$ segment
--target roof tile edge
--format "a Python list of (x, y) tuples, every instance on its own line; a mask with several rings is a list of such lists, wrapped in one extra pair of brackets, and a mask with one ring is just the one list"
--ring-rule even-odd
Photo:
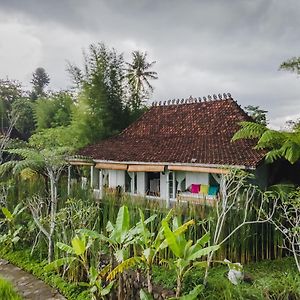
[(183, 99), (185, 98), (179, 99), (170, 99), (166, 101), (154, 101), (152, 102), (152, 106), (158, 106), (175, 105), (186, 104), (197, 103), (214, 101), (223, 100), (233, 100), (231, 93), (222, 93), (224, 94), (219, 93), (218, 95), (214, 94), (196, 98), (191, 96), (189, 98)]

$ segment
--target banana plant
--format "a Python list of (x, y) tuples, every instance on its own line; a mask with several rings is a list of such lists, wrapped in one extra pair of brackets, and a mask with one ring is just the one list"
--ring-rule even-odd
[[(130, 226), (130, 218), (129, 211), (127, 206), (123, 206), (119, 209), (115, 225), (108, 221), (106, 228), (108, 236), (101, 235), (101, 239), (105, 241), (109, 244), (110, 252), (110, 261), (111, 271), (106, 278), (109, 280), (113, 280), (117, 274), (119, 279), (118, 290), (118, 299), (123, 299), (123, 274), (122, 274), (125, 269), (124, 262), (128, 259), (129, 255), (129, 246), (134, 243), (134, 238), (136, 234), (135, 228)], [(123, 267), (122, 272), (119, 272), (120, 268), (117, 267), (120, 265)], [(131, 263), (130, 260), (126, 262)]]
[[(157, 255), (160, 251), (168, 246), (167, 242), (164, 235), (164, 229), (161, 225), (156, 234), (151, 232), (146, 225), (155, 220), (156, 216), (157, 215), (153, 215), (146, 220), (141, 209), (140, 212), (140, 221), (136, 225), (133, 231), (138, 234), (135, 238), (135, 243), (140, 246), (141, 251), (137, 255), (126, 260), (121, 264), (114, 269), (114, 273), (109, 275), (114, 275), (123, 272), (124, 269), (131, 267), (135, 265), (142, 265), (146, 270), (148, 293), (151, 295), (153, 291), (152, 276), (152, 267), (155, 262)], [(175, 233), (179, 235), (186, 231), (189, 225), (193, 224), (194, 221), (189, 221), (184, 224), (176, 229)], [(173, 210), (170, 210), (166, 217), (164, 219), (165, 222), (169, 222), (173, 214)]]
[(8, 229), (14, 229), (15, 225), (16, 218), (27, 208), (22, 206), (22, 203), (19, 203), (14, 209), (12, 213), (7, 207), (2, 207), (1, 210), (4, 216), (4, 218), (1, 218), (0, 221), (0, 226), (4, 224), (8, 224), (6, 225), (10, 228)]
[(176, 297), (180, 297), (181, 295), (183, 279), (190, 271), (196, 267), (206, 267), (206, 261), (198, 261), (198, 259), (208, 254), (212, 251), (216, 251), (219, 247), (219, 245), (207, 247), (203, 247), (209, 242), (210, 236), (208, 232), (202, 237), (195, 242), (194, 244), (192, 240), (186, 240), (186, 239), (183, 233), (190, 225), (194, 224), (194, 221), (192, 220), (182, 225), (181, 226), (178, 218), (173, 218), (173, 230), (170, 229), (167, 219), (162, 221), (162, 225), (165, 238), (169, 248), (175, 256), (175, 260), (167, 261), (176, 271), (177, 277)]
[[(203, 285), (197, 285), (194, 289), (187, 294), (179, 297), (175, 297), (167, 298), (169, 300), (195, 300), (199, 299), (199, 295), (202, 293), (203, 289)], [(142, 289), (140, 291), (140, 300), (154, 300), (153, 296)]]
[(0, 236), (0, 243), (5, 245), (5, 247), (12, 248), (13, 248), (16, 243), (20, 240), (20, 233), (24, 226), (20, 225), (16, 226), (16, 220), (19, 215), (27, 208), (25, 206), (24, 208), (20, 202), (14, 209), (12, 213), (7, 207), (2, 207), (1, 210), (4, 216), (5, 217), (0, 219), (0, 226), (7, 224), (7, 233), (4, 234)]
[[(136, 257), (136, 262), (144, 265), (146, 270), (148, 293), (152, 294), (153, 290), (152, 277), (152, 268), (155, 261), (158, 253), (163, 249), (167, 247), (167, 245), (164, 241), (163, 229), (161, 225), (157, 232), (158, 233), (151, 233), (147, 226), (147, 224), (155, 220), (156, 216), (157, 215), (153, 215), (146, 220), (144, 216), (143, 212), (140, 208), (139, 212), (140, 214), (140, 221), (137, 223), (136, 228), (138, 234), (136, 240), (137, 245), (139, 245), (141, 249), (140, 255)], [(164, 219), (169, 221), (172, 215), (173, 211), (172, 209)]]
[[(162, 227), (159, 228), (155, 236), (155, 233), (151, 233), (147, 226), (147, 225), (155, 220), (157, 215), (154, 214), (145, 220), (144, 213), (140, 208), (139, 212), (140, 216), (140, 221), (132, 228), (131, 233), (133, 237), (133, 241), (136, 246), (139, 246), (140, 250), (136, 255), (125, 260), (121, 263), (110, 273), (108, 278), (112, 279), (118, 274), (123, 272), (124, 270), (137, 265), (141, 265), (145, 267), (146, 271), (147, 281), (148, 293), (152, 294), (153, 289), (152, 280), (152, 267), (155, 261), (157, 255), (161, 249), (167, 247), (166, 243), (163, 244), (164, 238), (163, 231)], [(168, 214), (165, 219), (170, 220), (173, 211), (171, 210)]]
[(82, 286), (85, 286), (89, 288), (89, 291), (91, 295), (91, 300), (105, 299), (105, 295), (106, 297), (111, 291), (113, 287), (114, 283), (114, 281), (112, 281), (108, 284), (106, 286), (103, 279), (107, 272), (109, 266), (105, 267), (102, 271), (97, 270), (94, 266), (91, 266), (88, 274), (89, 282), (87, 283), (81, 283)]
[(87, 255), (89, 249), (92, 245), (94, 241), (94, 237), (89, 236), (86, 234), (80, 233), (74, 237), (71, 242), (71, 246), (61, 242), (57, 242), (56, 246), (63, 251), (67, 253), (68, 256), (58, 259), (47, 265), (44, 269), (47, 271), (58, 268), (62, 266), (67, 265), (67, 270), (74, 264), (79, 263), (84, 269), (87, 275), (89, 272), (89, 263)]

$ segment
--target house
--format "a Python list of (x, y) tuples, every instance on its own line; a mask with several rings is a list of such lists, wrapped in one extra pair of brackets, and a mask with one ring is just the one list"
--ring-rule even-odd
[(114, 188), (118, 187), (129, 194), (144, 196), (155, 199), (165, 199), (168, 206), (174, 199), (189, 200), (214, 199), (220, 186), (222, 176), (227, 173), (230, 168), (237, 168), (254, 171), (260, 168), (265, 153), (254, 149), (255, 141), (247, 140), (241, 140), (231, 143), (231, 138), (239, 128), (239, 121), (253, 121), (233, 99), (230, 94), (222, 94), (200, 98), (192, 98), (153, 103), (151, 108), (136, 121), (119, 134), (93, 145), (88, 146), (80, 151), (80, 156), (92, 158), (91, 160), (77, 159), (70, 160), (70, 165), (80, 165), (85, 164), (91, 166), (91, 184), (101, 198), (105, 187)]

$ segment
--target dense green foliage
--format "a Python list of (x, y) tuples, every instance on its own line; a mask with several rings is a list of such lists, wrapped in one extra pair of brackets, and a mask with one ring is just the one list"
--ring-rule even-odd
[(264, 125), (252, 122), (241, 122), (241, 128), (233, 137), (233, 141), (240, 139), (251, 139), (255, 138), (259, 140), (258, 141), (256, 147), (258, 149), (265, 149), (269, 151), (266, 155), (266, 160), (270, 162), (283, 158), (293, 164), (300, 160), (300, 132), (296, 130), (291, 132), (287, 131), (280, 131), (269, 129)]
[(17, 293), (13, 287), (11, 283), (5, 280), (0, 277), (0, 299), (11, 300), (21, 300), (21, 298)]
[(74, 108), (73, 100), (70, 94), (66, 92), (59, 92), (61, 93), (54, 94), (46, 98), (42, 98), (38, 99), (35, 103), (35, 112), (36, 130), (38, 131), (43, 130), (48, 128), (52, 128), (60, 126), (66, 126), (70, 124), (72, 111)]
[[(300, 277), (292, 258), (287, 259), (267, 261), (256, 263), (252, 263), (245, 266), (246, 281), (236, 286), (230, 283), (226, 278), (228, 270), (225, 266), (217, 266), (212, 269), (207, 286), (201, 295), (201, 299), (215, 300), (219, 299), (234, 300), (238, 300), (249, 299), (253, 300), (276, 299), (299, 299), (300, 295)], [(159, 267), (154, 267), (154, 283), (162, 285), (170, 289), (176, 287), (176, 275), (165, 268)], [(202, 283), (203, 271), (199, 268), (185, 278), (183, 288), (185, 292)]]
[(83, 288), (73, 283), (69, 283), (61, 277), (57, 275), (52, 272), (45, 272), (44, 268), (48, 262), (45, 260), (40, 260), (40, 257), (36, 256), (37, 255), (32, 256), (29, 251), (19, 250), (12, 252), (6, 252), (0, 251), (1, 256), (17, 266), (21, 267), (24, 270), (32, 274), (38, 278), (41, 279), (48, 284), (57, 289), (66, 297), (70, 300), (81, 300), (86, 299), (87, 294), (83, 290)]
[(38, 99), (37, 98), (45, 96), (46, 94), (44, 90), (47, 85), (48, 85), (50, 81), (50, 77), (49, 76), (46, 72), (44, 68), (40, 67), (38, 67), (33, 74), (31, 82), (33, 86), (33, 89), (31, 93), (31, 98), (34, 100)]
[(280, 68), (282, 70), (284, 70), (292, 72), (299, 74), (300, 74), (300, 57), (293, 57), (281, 63)]
[(153, 64), (146, 61), (146, 54), (138, 51), (133, 52), (133, 61), (126, 64), (130, 67), (125, 69), (126, 63), (122, 55), (114, 49), (108, 48), (104, 43), (90, 45), (84, 56), (84, 61), (82, 69), (69, 63), (68, 71), (77, 88), (67, 91), (56, 91), (44, 90), (50, 82), (50, 78), (44, 68), (40, 67), (35, 70), (31, 82), (33, 86), (31, 91), (24, 90), (21, 83), (10, 79), (0, 80), (0, 129), (6, 129), (10, 124), (10, 118), (12, 114), (18, 117), (14, 128), (19, 138), (27, 140), (34, 134), (38, 134), (45, 140), (58, 140), (57, 145), (62, 146), (71, 146), (77, 149), (111, 136), (117, 134), (135, 120), (147, 109), (145, 101), (150, 98), (153, 88), (148, 79), (157, 79), (156, 72), (149, 70)]
[(259, 106), (247, 105), (249, 106), (244, 107), (244, 109), (253, 119), (256, 122), (263, 125), (267, 125), (267, 115), (266, 117), (267, 111), (259, 108)]

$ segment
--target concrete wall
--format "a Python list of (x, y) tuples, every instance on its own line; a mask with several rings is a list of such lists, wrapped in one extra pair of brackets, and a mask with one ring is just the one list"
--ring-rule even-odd
[(204, 184), (208, 185), (209, 183), (209, 174), (207, 173), (202, 173), (190, 172), (186, 172), (186, 188), (187, 188), (192, 184)]
[(109, 170), (109, 187), (116, 188), (114, 187), (120, 186), (124, 188), (125, 186), (125, 171), (121, 170)]
[(160, 176), (160, 197), (164, 199), (168, 198), (167, 197), (167, 173), (163, 174), (161, 171)]
[(145, 195), (145, 172), (137, 172), (137, 193), (141, 195)]

